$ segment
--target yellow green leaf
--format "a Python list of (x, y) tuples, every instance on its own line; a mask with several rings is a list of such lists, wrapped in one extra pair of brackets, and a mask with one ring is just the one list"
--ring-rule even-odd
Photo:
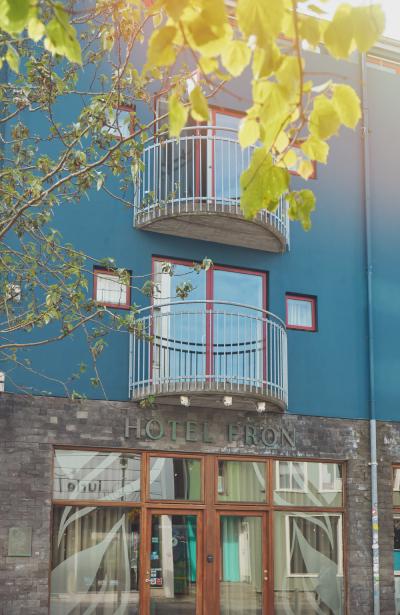
[(286, 199), (289, 205), (289, 216), (291, 220), (299, 220), (305, 230), (309, 230), (311, 227), (311, 213), (315, 208), (315, 203), (316, 201), (315, 196), (311, 190), (306, 189), (295, 192), (291, 192), (287, 194)]
[(332, 100), (340, 117), (342, 123), (346, 126), (353, 129), (355, 128), (361, 116), (361, 110), (360, 99), (352, 87), (344, 84), (334, 85), (333, 92), (333, 96)]
[(201, 57), (200, 57), (198, 61), (199, 61), (199, 66), (203, 73), (208, 74), (217, 71), (218, 67), (218, 62), (215, 58)]
[(301, 160), (299, 166), (298, 164), (297, 172), (302, 178), (307, 180), (308, 179), (313, 175), (314, 171), (314, 167), (313, 163), (309, 160), (303, 159), (304, 160)]
[(188, 108), (183, 105), (180, 100), (178, 94), (172, 94), (169, 98), (168, 104), (169, 118), (169, 135), (172, 137), (179, 137), (182, 129), (185, 125), (187, 121), (188, 115)]
[(20, 72), (19, 71), (19, 64), (20, 58), (18, 53), (12, 45), (8, 44), (7, 47), (7, 51), (5, 55), (5, 58), (8, 63), (9, 67), (16, 73)]
[(263, 48), (258, 47), (254, 50), (253, 63), (252, 67), (254, 78), (259, 79), (267, 77), (278, 69), (282, 61), (283, 57), (276, 43), (272, 41), (267, 41), (263, 46)]
[(290, 170), (294, 170), (296, 168), (297, 162), (297, 156), (294, 150), (295, 149), (289, 149), (285, 154), (282, 159), (284, 166)]
[(337, 9), (333, 18), (326, 28), (324, 34), (324, 42), (331, 55), (336, 58), (347, 58), (353, 49), (353, 20), (352, 7), (347, 4), (343, 4)]
[(64, 56), (72, 62), (82, 64), (81, 53), (81, 49), (77, 37), (76, 30), (70, 25), (67, 13), (59, 3), (54, 6), (55, 16), (48, 23), (46, 27), (46, 36), (44, 44), (46, 48), (52, 53)]
[(156, 4), (162, 6), (170, 17), (176, 21), (179, 20), (183, 12), (189, 4), (191, 0), (161, 0), (161, 2)]
[(241, 121), (239, 129), (239, 142), (242, 148), (248, 147), (254, 144), (259, 138), (260, 134), (260, 130), (259, 123), (254, 119), (250, 119), (247, 117)]
[(250, 61), (251, 57), (251, 50), (245, 42), (237, 40), (234, 40), (228, 43), (222, 52), (221, 57), (222, 65), (235, 77), (241, 74)]
[(209, 113), (208, 104), (207, 100), (201, 90), (199, 86), (194, 87), (189, 96), (192, 107), (191, 108), (191, 114), (193, 118), (198, 121), (208, 121)]
[(361, 52), (366, 52), (373, 46), (384, 31), (385, 23), (385, 16), (381, 6), (377, 4), (364, 7), (353, 7), (352, 15), (354, 30), (354, 36), (358, 50)]
[(311, 134), (323, 140), (328, 138), (337, 133), (341, 122), (340, 117), (333, 102), (324, 95), (319, 95), (314, 100), (314, 105), (309, 120), (309, 129)]
[(177, 32), (176, 26), (166, 26), (154, 31), (150, 37), (147, 58), (147, 63), (150, 67), (157, 66), (168, 66), (174, 64), (176, 57), (176, 51), (174, 47), (173, 42)]
[(301, 16), (300, 21), (300, 34), (311, 46), (315, 47), (320, 43), (321, 39), (321, 24), (320, 20), (314, 17), (305, 16)]
[(28, 25), (28, 35), (34, 42), (38, 42), (45, 34), (45, 27), (43, 23), (35, 17), (29, 20)]
[(301, 149), (310, 159), (326, 164), (328, 156), (329, 150), (329, 145), (324, 141), (316, 137), (311, 135), (308, 139), (301, 144)]
[(269, 39), (274, 38), (280, 34), (285, 11), (285, 3), (281, 0), (237, 0), (236, 14), (241, 31), (247, 36), (256, 35), (258, 44), (261, 46)]
[(264, 148), (257, 148), (253, 153), (249, 167), (242, 174), (240, 179), (241, 191), (241, 207), (246, 218), (253, 218), (261, 209), (268, 209), (273, 210), (278, 206), (280, 197), (285, 193), (288, 188), (289, 182), (289, 174), (286, 170), (273, 164), (272, 157)]
[(0, 0), (0, 28), (9, 33), (20, 33), (26, 26), (31, 16), (35, 15), (37, 11), (36, 2), (32, 2), (29, 0)]

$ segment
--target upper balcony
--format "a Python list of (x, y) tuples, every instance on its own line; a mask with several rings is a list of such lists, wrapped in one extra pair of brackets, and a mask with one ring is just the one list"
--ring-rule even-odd
[(135, 226), (140, 229), (189, 238), (198, 239), (278, 253), (286, 250), (289, 243), (289, 222), (286, 203), (283, 198), (274, 213), (262, 209), (253, 220), (245, 220), (240, 205), (240, 175), (249, 164), (254, 147), (242, 149), (238, 140), (237, 128), (210, 126), (191, 126), (183, 129), (179, 139), (172, 139), (165, 135), (150, 139), (144, 145), (135, 199)]
[(157, 304), (139, 311), (136, 330), (130, 337), (130, 358), (129, 383), (131, 399), (139, 401), (154, 396), (158, 402), (175, 405), (181, 404), (215, 408), (230, 407), (251, 410), (273, 410), (283, 411), (287, 406), (287, 342), (285, 326), (281, 320), (269, 312), (246, 305), (225, 301), (187, 300)]

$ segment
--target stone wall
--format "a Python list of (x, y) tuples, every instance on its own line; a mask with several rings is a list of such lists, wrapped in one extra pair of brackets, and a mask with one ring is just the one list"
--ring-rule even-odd
[[(227, 409), (218, 410), (166, 406), (143, 410), (128, 402), (75, 401), (56, 398), (0, 394), (0, 444), (1, 448), (0, 495), (0, 611), (2, 615), (43, 615), (48, 612), (48, 584), (50, 549), (51, 473), (52, 445), (192, 451), (329, 459), (347, 462), (346, 499), (347, 508), (345, 538), (347, 544), (346, 555), (348, 615), (372, 613), (370, 497), (369, 434), (368, 422), (290, 415), (271, 414), (267, 416)], [(391, 466), (393, 462), (400, 462), (400, 425), (380, 423), (378, 431), (379, 441), (381, 580), (381, 615), (394, 615), (394, 597), (392, 551), (393, 540)], [(8, 531), (14, 527), (32, 527), (32, 557), (8, 557)], [(138, 417), (141, 429), (137, 433)]]

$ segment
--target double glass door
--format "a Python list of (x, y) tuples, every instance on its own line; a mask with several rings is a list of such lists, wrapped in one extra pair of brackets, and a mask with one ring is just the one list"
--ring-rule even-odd
[(266, 545), (267, 525), (266, 513), (230, 511), (221, 510), (210, 513), (204, 510), (165, 509), (148, 511), (142, 602), (142, 615), (263, 615), (267, 614), (268, 582)]

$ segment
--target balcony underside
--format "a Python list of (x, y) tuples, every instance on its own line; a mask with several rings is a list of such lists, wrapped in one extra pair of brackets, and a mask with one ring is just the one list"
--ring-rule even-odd
[(208, 201), (204, 200), (197, 200), (190, 204), (186, 203), (183, 211), (179, 211), (175, 203), (164, 203), (137, 212), (135, 226), (143, 230), (194, 239), (203, 240), (276, 253), (281, 253), (285, 251), (287, 242), (286, 238), (273, 224), (269, 219), (270, 213), (261, 211), (253, 220), (246, 220), (238, 206), (212, 204), (212, 210)]
[[(190, 406), (225, 410), (234, 409), (248, 411), (257, 411), (257, 403), (262, 401), (266, 403), (265, 412), (282, 412), (286, 410), (286, 405), (282, 400), (275, 396), (266, 388), (226, 382), (220, 383), (179, 382), (151, 385), (140, 389), (140, 394), (133, 389), (132, 396), (132, 401), (140, 401), (151, 396), (156, 396), (156, 403), (174, 406), (181, 406), (180, 398), (182, 394), (190, 399)], [(223, 400), (224, 396), (232, 396), (232, 405), (225, 406)]]

